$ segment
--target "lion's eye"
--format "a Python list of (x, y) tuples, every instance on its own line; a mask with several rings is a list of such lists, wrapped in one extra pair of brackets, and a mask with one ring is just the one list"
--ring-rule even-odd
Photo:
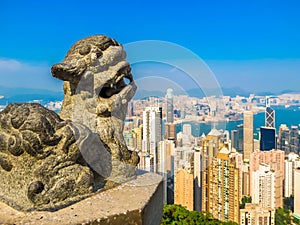
[(89, 45), (85, 45), (81, 46), (81, 48), (79, 49), (79, 53), (82, 55), (86, 55), (90, 52), (91, 48)]

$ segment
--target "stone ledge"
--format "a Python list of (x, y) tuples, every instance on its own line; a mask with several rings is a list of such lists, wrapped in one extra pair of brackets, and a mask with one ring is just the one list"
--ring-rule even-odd
[(147, 174), (139, 175), (136, 179), (123, 184), (115, 188), (94, 195), (70, 206), (54, 212), (39, 211), (29, 212), (20, 212), (10, 207), (3, 203), (0, 203), (0, 224), (31, 225), (52, 225), (69, 224), (73, 225), (77, 224), (94, 225), (102, 225), (106, 224), (117, 225), (121, 224), (124, 225), (159, 225), (161, 220), (163, 207), (163, 196), (162, 177), (156, 174), (150, 173), (145, 173)]

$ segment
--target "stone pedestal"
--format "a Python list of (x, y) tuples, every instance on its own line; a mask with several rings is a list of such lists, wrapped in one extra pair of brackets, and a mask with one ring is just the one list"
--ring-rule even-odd
[(0, 224), (12, 224), (19, 225), (23, 224), (30, 225), (44, 225), (77, 224), (96, 225), (100, 224), (125, 225), (159, 225), (161, 220), (163, 208), (163, 190), (162, 177), (156, 174), (150, 173), (145, 173), (147, 174), (139, 175), (136, 179), (120, 185), (118, 187), (99, 193), (70, 206), (54, 212), (37, 211), (31, 212), (20, 212), (0, 202)]

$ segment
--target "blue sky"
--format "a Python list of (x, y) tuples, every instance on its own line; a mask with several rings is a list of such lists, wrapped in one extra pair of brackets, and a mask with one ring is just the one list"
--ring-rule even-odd
[[(175, 43), (189, 49), (203, 59), (215, 74), (221, 86), (228, 87), (238, 86), (246, 90), (261, 91), (292, 89), (300, 91), (300, 37), (300, 2), (296, 0), (276, 0), (230, 1), (217, 0), (173, 1), (57, 1), (8, 1), (0, 0), (0, 26), (1, 30), (0, 41), (0, 86), (32, 86), (56, 90), (61, 87), (61, 83), (51, 78), (50, 71), (50, 66), (54, 63), (61, 61), (72, 44), (79, 39), (94, 34), (105, 34), (114, 38), (122, 44), (144, 40), (161, 40)], [(28, 77), (33, 81), (28, 83)]]

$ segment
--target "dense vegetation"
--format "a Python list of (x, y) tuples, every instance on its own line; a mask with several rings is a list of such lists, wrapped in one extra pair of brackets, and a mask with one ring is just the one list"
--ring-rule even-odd
[[(214, 219), (210, 213), (202, 213), (194, 211), (190, 211), (179, 205), (165, 205), (164, 207), (163, 216), (162, 220), (161, 225), (199, 225), (203, 224), (214, 225), (238, 225), (233, 222), (222, 222), (216, 219)], [(300, 221), (295, 218), (291, 217), (293, 206), (293, 197), (289, 198), (284, 198), (284, 208), (278, 208), (275, 213), (275, 225), (299, 224), (300, 225)], [(245, 203), (251, 202), (251, 198), (244, 196), (242, 200), (241, 208), (244, 208)]]
[(294, 203), (293, 205), (294, 200), (292, 195), (291, 197), (288, 198), (284, 198), (284, 207), (283, 209), (281, 208), (276, 209), (275, 216), (275, 225), (281, 225), (292, 224), (293, 221), (293, 224), (300, 224), (300, 221), (297, 219), (291, 216), (292, 215), (292, 211), (294, 208)]
[(278, 208), (277, 210), (276, 208), (275, 217), (275, 225), (282, 225), (291, 224), (291, 219), (290, 210), (286, 208), (282, 209), (283, 208)]
[(252, 198), (249, 196), (243, 196), (242, 199), (242, 203), (240, 205), (240, 209), (245, 209), (245, 204), (247, 203), (251, 203), (252, 202)]
[(161, 225), (198, 225), (202, 224), (215, 225), (237, 225), (236, 223), (232, 222), (222, 222), (213, 218), (211, 214), (207, 213), (201, 213), (194, 211), (189, 211), (183, 207), (179, 205), (165, 205), (164, 207), (163, 216), (162, 220)]

